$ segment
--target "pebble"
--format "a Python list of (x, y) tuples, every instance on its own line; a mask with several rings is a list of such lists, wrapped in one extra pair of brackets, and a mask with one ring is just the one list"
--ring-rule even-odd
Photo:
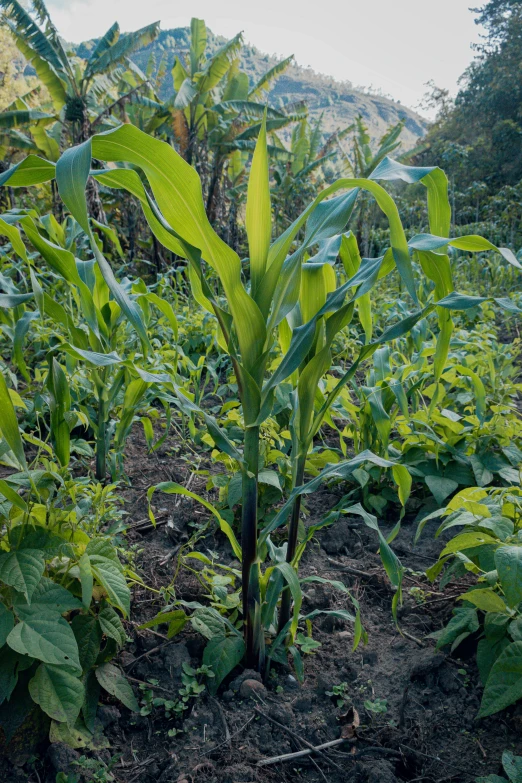
[(266, 689), (264, 685), (257, 680), (251, 679), (247, 679), (242, 682), (240, 689), (240, 696), (244, 698), (255, 698), (266, 694)]

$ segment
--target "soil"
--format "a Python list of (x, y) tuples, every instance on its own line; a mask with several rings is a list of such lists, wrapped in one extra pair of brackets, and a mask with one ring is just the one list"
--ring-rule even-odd
[[(114, 755), (121, 756), (111, 771), (118, 783), (278, 783), (284, 781), (352, 783), (471, 783), (476, 777), (501, 772), (500, 757), (505, 748), (522, 754), (522, 706), (514, 707), (485, 720), (476, 720), (482, 691), (474, 658), (476, 642), (461, 645), (452, 657), (435, 650), (434, 641), (425, 637), (447, 624), (459, 588), (452, 582), (442, 591), (428, 582), (422, 571), (436, 559), (443, 544), (433, 538), (434, 527), (427, 527), (418, 545), (413, 542), (415, 524), (406, 520), (393, 546), (407, 569), (399, 632), (391, 618), (392, 591), (381, 565), (374, 533), (354, 519), (346, 518), (319, 532), (304, 555), (300, 573), (341, 580), (358, 600), (369, 642), (352, 653), (353, 625), (326, 615), (313, 621), (313, 638), (322, 644), (314, 654), (305, 655), (305, 680), (300, 685), (290, 667), (274, 666), (264, 685), (257, 674), (237, 668), (223, 683), (214, 699), (205, 693), (193, 701), (181, 720), (166, 719), (160, 708), (148, 716), (136, 716), (107, 696), (98, 716), (111, 747), (87, 755), (107, 761)], [(205, 496), (206, 478), (193, 473), (197, 460), (177, 458), (173, 438), (148, 457), (141, 432), (135, 429), (128, 441), (126, 469), (130, 484), (122, 489), (127, 514), (127, 542), (138, 551), (136, 564), (144, 581), (156, 589), (169, 585), (177, 568), (176, 552), (191, 532), (190, 524), (206, 519), (207, 511), (190, 500), (176, 495), (155, 495), (158, 528), (148, 526), (146, 491), (153, 483), (174, 480)], [(134, 591), (131, 622), (126, 625), (131, 642), (121, 654), (120, 663), (138, 691), (137, 681), (155, 680), (154, 694), (166, 698), (177, 698), (183, 661), (199, 666), (205, 641), (188, 626), (168, 642), (165, 625), (150, 631), (137, 628), (165, 606), (162, 598), (139, 586)], [(57, 771), (78, 772), (71, 764), (80, 754), (59, 744), (50, 745), (42, 763), (18, 769), (0, 764), (1, 783), (55, 783)], [(338, 589), (319, 584), (306, 584), (303, 609), (353, 609), (348, 596)], [(337, 503), (345, 488), (342, 484), (324, 489), (307, 499), (308, 523), (316, 522)], [(196, 575), (181, 567), (174, 583), (177, 598), (206, 601)], [(263, 765), (259, 762), (341, 738), (346, 740), (319, 754)], [(234, 562), (228, 544), (213, 530), (197, 547), (218, 552), (222, 563)], [(326, 693), (344, 682), (344, 704)], [(173, 727), (179, 730), (174, 737), (167, 734)]]

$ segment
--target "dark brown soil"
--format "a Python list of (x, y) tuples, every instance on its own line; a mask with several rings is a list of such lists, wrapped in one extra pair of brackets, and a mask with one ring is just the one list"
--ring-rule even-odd
[[(475, 720), (482, 692), (474, 659), (474, 643), (459, 647), (456, 659), (435, 651), (433, 641), (424, 638), (447, 623), (459, 588), (450, 583), (443, 593), (428, 583), (422, 571), (435, 560), (441, 547), (428, 528), (417, 547), (413, 544), (414, 525), (406, 523), (393, 545), (407, 569), (404, 606), (399, 612), (401, 633), (390, 617), (392, 592), (381, 566), (374, 533), (351, 518), (321, 531), (302, 559), (302, 575), (317, 575), (343, 581), (359, 601), (369, 643), (352, 652), (353, 626), (327, 616), (314, 620), (313, 637), (322, 644), (315, 654), (305, 656), (305, 682), (300, 686), (290, 668), (275, 667), (264, 686), (243, 681), (260, 679), (255, 673), (236, 670), (222, 685), (215, 699), (205, 694), (194, 701), (182, 720), (166, 720), (160, 708), (147, 717), (135, 716), (109, 699), (100, 714), (111, 748), (98, 753), (103, 759), (122, 754), (112, 771), (118, 783), (275, 783), (280, 781), (378, 783), (472, 783), (476, 777), (501, 772), (500, 757), (505, 748), (522, 754), (522, 711), (519, 706), (482, 721)], [(207, 512), (192, 501), (173, 495), (157, 495), (158, 528), (148, 528), (146, 490), (160, 481), (174, 480), (204, 495), (206, 478), (192, 475), (196, 462), (172, 456), (173, 440), (149, 457), (140, 432), (134, 431), (129, 441), (126, 468), (131, 485), (122, 488), (128, 514), (128, 543), (138, 547), (137, 563), (145, 583), (157, 589), (170, 583), (177, 568), (177, 557), (169, 557), (193, 530), (190, 523), (202, 524)], [(141, 586), (134, 591), (132, 620), (126, 627), (132, 640), (120, 657), (128, 676), (143, 682), (154, 677), (157, 696), (176, 698), (182, 662), (200, 666), (204, 640), (189, 629), (167, 642), (164, 625), (152, 632), (136, 628), (164, 607), (163, 600)], [(0, 780), (54, 783), (57, 768), (66, 768), (74, 754), (53, 746), (36, 772), (8, 771)], [(340, 608), (353, 610), (347, 595), (328, 586), (308, 584), (303, 610)], [(319, 520), (343, 494), (343, 485), (326, 488), (307, 501), (310, 522)], [(204, 591), (194, 574), (181, 568), (174, 583), (177, 598), (205, 601)], [(263, 766), (258, 762), (340, 738), (342, 733), (350, 738), (324, 753)], [(223, 563), (233, 559), (226, 542), (213, 530), (198, 546), (219, 552)], [(344, 709), (325, 692), (346, 682)], [(386, 699), (386, 712), (374, 712), (364, 704)], [(349, 728), (354, 716), (349, 708), (356, 710), (361, 725), (354, 732)], [(175, 727), (181, 732), (169, 738), (167, 731)], [(176, 528), (167, 533), (169, 518)]]

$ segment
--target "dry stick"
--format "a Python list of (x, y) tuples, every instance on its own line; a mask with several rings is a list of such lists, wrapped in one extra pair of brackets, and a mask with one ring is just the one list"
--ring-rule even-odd
[[(257, 762), (258, 767), (266, 766), (291, 760), (316, 753), (325, 758), (326, 762), (339, 769), (342, 773), (344, 770), (340, 766), (327, 756), (322, 751), (339, 745), (347, 741), (341, 738), (316, 746), (307, 747), (303, 750), (276, 756), (266, 759), (262, 759)], [(302, 738), (298, 738), (303, 742), (306, 742)], [(283, 728), (287, 729), (280, 724), (279, 725)]]
[[(143, 628), (145, 629), (141, 629), (146, 631), (164, 640), (165, 641), (170, 641), (167, 636), (158, 632), (151, 628)], [(140, 623), (131, 620), (131, 624), (139, 629), (140, 629), (140, 624)], [(155, 598), (151, 600), (158, 600)]]
[(366, 578), (374, 578), (378, 572), (373, 573), (363, 571), (344, 564), (329, 557), (327, 557), (328, 562), (336, 566), (338, 570), (341, 570), (359, 577)]
[[(325, 754), (321, 752), (323, 745), (319, 746), (315, 746), (310, 743), (291, 729), (272, 718), (261, 710), (256, 705), (255, 711), (267, 720), (278, 727), (303, 744), (307, 747), (307, 751), (302, 752), (298, 752), (298, 755), (308, 755), (313, 752), (317, 753), (328, 763), (342, 772), (342, 768)], [(345, 742), (346, 740), (342, 738), (326, 744), (329, 747)], [(258, 766), (263, 766), (267, 760), (258, 761)], [(285, 754), (290, 756), (293, 754)], [(272, 761), (269, 763), (277, 763)]]

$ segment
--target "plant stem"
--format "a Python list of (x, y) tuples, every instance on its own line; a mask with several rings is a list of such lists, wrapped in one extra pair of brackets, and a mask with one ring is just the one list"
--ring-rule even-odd
[(264, 646), (261, 625), (259, 573), (259, 565), (257, 555), (257, 518), (258, 486), (259, 426), (247, 427), (245, 431), (244, 450), (245, 467), (243, 471), (242, 484), (243, 501), (242, 506), (242, 534), (241, 538), (242, 552), (242, 580), (244, 635), (247, 665), (259, 670), (263, 668), (264, 654)]
[[(290, 564), (296, 554), (299, 521), (301, 504), (301, 494), (294, 499), (289, 527), (286, 560)], [(278, 631), (280, 632), (290, 618), (291, 598), (291, 593), (288, 586), (283, 590), (282, 595), (279, 619), (279, 627)], [(302, 454), (298, 457), (294, 484), (294, 488), (303, 485), (306, 456)]]

